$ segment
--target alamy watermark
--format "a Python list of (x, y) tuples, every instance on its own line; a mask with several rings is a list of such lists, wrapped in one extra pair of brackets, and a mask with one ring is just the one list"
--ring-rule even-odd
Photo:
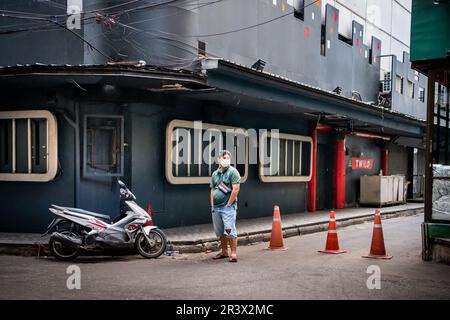
[(375, 265), (369, 265), (367, 268), (366, 273), (370, 275), (367, 279), (366, 284), (366, 285), (369, 290), (373, 290), (375, 289), (380, 290), (381, 288), (381, 270), (379, 266)]
[[(264, 165), (272, 163), (278, 159), (270, 156), (279, 150), (280, 146), (280, 135), (278, 129), (252, 129), (230, 128), (223, 129), (209, 125), (204, 127), (202, 121), (194, 121), (194, 128), (175, 127), (171, 134), (172, 146), (172, 162), (174, 165), (189, 164), (214, 164), (221, 150), (225, 149), (230, 151), (235, 164), (258, 164), (258, 161)], [(258, 141), (269, 144), (267, 147), (260, 150), (258, 146)]]
[(80, 0), (68, 0), (67, 3), (67, 14), (66, 27), (70, 30), (80, 30), (81, 28), (81, 21), (82, 3), (84, 3)]
[(81, 270), (79, 266), (75, 265), (71, 265), (67, 267), (66, 272), (69, 276), (67, 279), (66, 283), (67, 289), (72, 290), (80, 290), (81, 288)]

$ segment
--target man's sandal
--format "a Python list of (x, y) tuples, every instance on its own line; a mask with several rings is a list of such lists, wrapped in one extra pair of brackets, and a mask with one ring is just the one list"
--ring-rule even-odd
[(238, 262), (237, 257), (232, 258), (234, 257), (230, 258), (229, 261), (230, 263), (234, 263)]
[(212, 258), (214, 260), (216, 260), (228, 258), (230, 257), (227, 255), (226, 255), (219, 254), (217, 255)]

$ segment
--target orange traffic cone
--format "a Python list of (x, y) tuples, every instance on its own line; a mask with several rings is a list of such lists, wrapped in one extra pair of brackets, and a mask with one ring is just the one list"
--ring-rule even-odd
[(149, 222), (149, 225), (153, 226), (154, 225), (153, 221), (152, 212), (152, 208), (150, 203), (148, 203), (147, 210), (147, 212), (151, 219)]
[(269, 248), (267, 249), (276, 250), (286, 250), (285, 246), (284, 248), (281, 220), (280, 211), (278, 206), (274, 206), (273, 221), (272, 226), (272, 230)]
[(369, 255), (363, 256), (364, 258), (385, 259), (391, 259), (392, 257), (391, 255), (387, 255), (386, 253), (382, 228), (380, 211), (376, 208), (375, 213), (374, 224), (373, 231), (371, 247)]
[(330, 211), (330, 217), (328, 231), (326, 244), (326, 248), (324, 250), (320, 250), (318, 251), (324, 253), (337, 254), (344, 253), (347, 251), (343, 250), (340, 250), (338, 240), (338, 235), (336, 229), (336, 224), (335, 215), (334, 211)]

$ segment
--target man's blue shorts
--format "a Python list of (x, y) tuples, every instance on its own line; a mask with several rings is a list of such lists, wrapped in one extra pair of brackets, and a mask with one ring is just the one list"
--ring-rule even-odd
[[(223, 207), (214, 207), (212, 214), (213, 223), (215, 234), (219, 237), (224, 235), (230, 238), (237, 238), (236, 221), (236, 217), (237, 213), (235, 208), (233, 206), (231, 207), (221, 206)], [(226, 230), (231, 230), (228, 234)]]

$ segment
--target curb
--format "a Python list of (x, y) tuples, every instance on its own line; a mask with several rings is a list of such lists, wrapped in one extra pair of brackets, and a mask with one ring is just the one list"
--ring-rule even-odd
[[(200, 253), (208, 251), (219, 251), (219, 238), (208, 238), (194, 241), (168, 241), (168, 245), (174, 252), (182, 254), (187, 253)], [(32, 244), (16, 243), (0, 243), (0, 255), (39, 256), (49, 256), (48, 243), (36, 243)], [(283, 238), (286, 238), (325, 231), (328, 229), (328, 220), (323, 222), (318, 222), (302, 225), (283, 228)], [(254, 232), (238, 234), (239, 239), (238, 246), (250, 245), (270, 241), (271, 233), (271, 229), (267, 229)], [(337, 227), (342, 227), (359, 224), (373, 220), (373, 214), (362, 215), (364, 216), (341, 218), (336, 220)], [(382, 213), (382, 218), (387, 219), (405, 216), (411, 216), (423, 213), (425, 208), (420, 208), (416, 209), (408, 209), (397, 211)]]
[(50, 254), (47, 243), (38, 243), (30, 244), (32, 243), (27, 244), (21, 243), (0, 243), (0, 255), (5, 255), (28, 256), (47, 256)]
[[(180, 253), (199, 253), (207, 251), (219, 251), (219, 238), (210, 238), (195, 241), (185, 242), (168, 242), (168, 244), (172, 246), (173, 251)], [(325, 222), (320, 222), (307, 224), (299, 226), (292, 226), (283, 228), (283, 238), (287, 238), (297, 236), (325, 231), (327, 231), (329, 221)], [(271, 229), (248, 233), (238, 234), (238, 246), (249, 245), (264, 242), (269, 242), (271, 235)], [(373, 214), (368, 214), (354, 218), (351, 217), (336, 219), (337, 227), (342, 227), (359, 224), (369, 221), (373, 221)], [(419, 208), (417, 209), (406, 209), (401, 211), (397, 211), (382, 213), (382, 219), (387, 219), (405, 216), (411, 216), (423, 213), (425, 208)]]

